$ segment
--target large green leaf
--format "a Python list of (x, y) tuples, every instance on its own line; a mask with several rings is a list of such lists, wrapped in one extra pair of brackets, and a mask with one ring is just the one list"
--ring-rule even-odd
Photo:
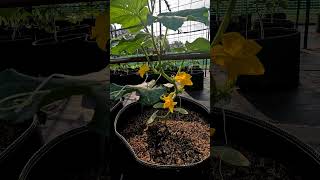
[(143, 32), (140, 32), (132, 38), (128, 39), (123, 37), (122, 39), (118, 40), (116, 45), (111, 48), (111, 54), (116, 55), (123, 55), (121, 54), (129, 55), (134, 53), (139, 49), (141, 48), (141, 45), (147, 46), (145, 44), (149, 42), (148, 38), (148, 34), (147, 34)]
[(209, 53), (210, 51), (210, 43), (207, 39), (203, 38), (197, 38), (197, 39), (192, 42), (193, 43), (186, 42), (186, 45), (185, 45), (188, 52), (205, 52)]
[(121, 25), (122, 27), (123, 28), (136, 27), (134, 28), (127, 29), (131, 32), (137, 32), (143, 28), (141, 21), (146, 24), (147, 24), (147, 17), (149, 12), (147, 6), (148, 0), (129, 0), (131, 1), (125, 0), (112, 0), (110, 3), (110, 20), (111, 24), (112, 24), (116, 23)]
[(160, 22), (166, 27), (173, 30), (177, 30), (182, 26), (185, 21), (195, 21), (204, 23), (205, 25), (209, 25), (208, 16), (208, 8), (202, 7), (204, 8), (192, 9), (188, 9), (175, 12), (160, 13), (156, 18), (158, 22)]
[(160, 101), (160, 97), (166, 92), (166, 88), (165, 88), (162, 86), (157, 86), (159, 87), (147, 88), (137, 88), (137, 90), (140, 96), (139, 102), (144, 105), (149, 106), (153, 105), (158, 102)]
[(151, 106), (155, 104), (160, 101), (160, 96), (161, 96), (166, 92), (166, 88), (163, 86), (147, 86), (147, 83), (141, 83), (143, 84), (136, 85), (132, 85), (122, 86), (114, 84), (111, 84), (110, 89), (110, 96), (111, 100), (116, 100), (120, 98), (124, 95), (128, 93), (130, 93), (136, 91), (140, 97), (139, 100), (140, 103), (147, 106)]
[(212, 147), (211, 148), (211, 155), (214, 157), (218, 158), (227, 163), (236, 166), (249, 166), (250, 164), (249, 160), (240, 152), (230, 147), (222, 146), (214, 146)]

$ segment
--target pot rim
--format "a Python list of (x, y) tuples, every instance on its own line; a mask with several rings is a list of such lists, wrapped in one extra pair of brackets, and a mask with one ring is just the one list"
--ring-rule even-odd
[(78, 128), (71, 130), (56, 137), (36, 151), (26, 163), (22, 170), (20, 175), (19, 176), (18, 180), (25, 180), (27, 176), (28, 176), (35, 164), (39, 163), (38, 162), (42, 157), (47, 155), (46, 151), (47, 152), (50, 151), (53, 147), (54, 149), (56, 145), (65, 140), (78, 135), (89, 131), (89, 129), (87, 125), (85, 125)]
[[(292, 134), (287, 131), (276, 126), (275, 123), (268, 122), (248, 115), (229, 110), (225, 109), (223, 109), (226, 115), (227, 113), (229, 117), (231, 117), (237, 119), (241, 119), (241, 121), (257, 126), (270, 132), (273, 133), (278, 136), (283, 138), (293, 144), (298, 148), (309, 156), (320, 166), (320, 153), (315, 150), (314, 148), (309, 145), (305, 143), (296, 136)], [(222, 112), (222, 108), (214, 107), (213, 108), (212, 106), (210, 116), (213, 112), (214, 113), (218, 114)]]
[[(264, 31), (273, 30), (280, 30), (289, 32), (289, 33), (284, 35), (280, 35), (265, 37), (264, 39), (258, 38), (251, 38), (249, 39), (257, 41), (266, 40), (270, 40), (280, 38), (288, 37), (296, 35), (298, 35), (301, 33), (295, 29), (279, 27), (273, 27), (271, 28), (264, 28)], [(260, 30), (258, 29), (254, 30), (247, 31), (250, 32), (255, 32)], [(242, 34), (246, 32), (244, 31), (243, 31)]]
[(33, 46), (50, 45), (54, 45), (57, 44), (61, 42), (66, 42), (72, 40), (79, 39), (83, 38), (83, 41), (85, 41), (85, 39), (87, 36), (87, 34), (85, 33), (79, 33), (75, 34), (72, 34), (60, 36), (57, 36), (58, 40), (57, 42), (54, 37), (40, 39), (33, 42), (32, 43)]
[(56, 32), (58, 33), (68, 31), (78, 29), (87, 28), (92, 27), (90, 25), (86, 24), (78, 24), (73, 26), (67, 27), (66, 27), (59, 29), (60, 30)]
[(19, 41), (17, 42), (22, 41), (32, 41), (32, 36), (26, 35), (28, 36), (16, 37), (15, 39), (11, 39), (10, 35), (8, 36), (2, 36), (4, 35), (0, 36), (0, 41), (1, 43), (10, 42), (14, 42)]
[(119, 101), (118, 99), (118, 101), (114, 106), (110, 108), (110, 112), (113, 112), (116, 108), (120, 106), (123, 101), (122, 100), (121, 98)]
[(7, 156), (8, 158), (8, 153), (9, 153), (15, 149), (16, 149), (17, 145), (18, 147), (20, 143), (24, 141), (25, 138), (29, 136), (32, 132), (40, 123), (38, 120), (37, 115), (34, 115), (32, 121), (26, 130), (16, 139), (12, 142), (11, 143), (8, 147), (4, 148), (6, 149), (0, 153), (0, 162), (4, 160)]
[[(115, 118), (114, 125), (114, 129), (116, 136), (118, 136), (125, 145), (129, 150), (132, 156), (133, 154), (134, 158), (139, 164), (153, 168), (162, 169), (185, 169), (194, 167), (203, 163), (204, 162), (209, 160), (210, 159), (210, 155), (204, 159), (195, 163), (191, 163), (186, 165), (163, 165), (155, 164), (144, 161), (137, 157), (137, 156), (130, 144), (127, 141), (117, 130), (117, 123), (120, 116), (124, 111), (131, 107), (135, 105), (140, 104), (139, 102), (134, 102), (122, 108), (118, 113)], [(183, 100), (189, 101), (193, 103), (201, 108), (206, 111), (208, 115), (210, 114), (209, 110), (203, 105), (189, 98), (188, 98), (181, 96), (177, 96), (180, 97), (182, 101)]]

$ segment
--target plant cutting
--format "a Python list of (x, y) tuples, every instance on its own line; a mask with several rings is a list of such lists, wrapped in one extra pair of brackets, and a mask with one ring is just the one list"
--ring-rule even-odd
[[(129, 34), (115, 41), (113, 46), (111, 52), (120, 54), (126, 51), (135, 52), (139, 50), (144, 53), (147, 62), (142, 64), (137, 73), (141, 79), (145, 79), (144, 83), (137, 85), (128, 85), (122, 86), (114, 84), (111, 85), (111, 99), (115, 99), (120, 98), (129, 93), (136, 92), (139, 96), (139, 101), (133, 105), (126, 107), (118, 113), (115, 123), (115, 130), (117, 135), (123, 143), (127, 145), (128, 149), (136, 160), (143, 163), (147, 166), (164, 167), (186, 167), (198, 164), (206, 160), (209, 156), (209, 125), (205, 118), (207, 111), (201, 110), (202, 114), (191, 109), (191, 102), (187, 100), (181, 100), (180, 95), (186, 86), (192, 86), (191, 75), (182, 70), (183, 62), (174, 75), (168, 75), (164, 68), (168, 65), (162, 61), (161, 57), (165, 51), (164, 48), (169, 48), (166, 42), (168, 30), (177, 30), (182, 26), (185, 21), (197, 21), (208, 25), (208, 8), (191, 9), (173, 12), (154, 14), (155, 4), (155, 0), (147, 1), (126, 1), (116, 0), (111, 2), (111, 23), (119, 23), (123, 28), (134, 27), (128, 29)], [(184, 51), (193, 52), (209, 52), (209, 41), (203, 38), (199, 38), (191, 43), (187, 43)], [(164, 36), (155, 36), (153, 26), (154, 23), (160, 23), (166, 28), (166, 32)], [(146, 107), (130, 119), (125, 118), (124, 114), (128, 113), (141, 105)], [(152, 80), (148, 79), (148, 73), (157, 74), (158, 78)], [(158, 86), (158, 81), (162, 76), (167, 82)], [(154, 55), (157, 61), (150, 62), (150, 55)], [(125, 17), (131, 16), (131, 22)], [(193, 131), (196, 127), (200, 131)], [(179, 137), (181, 142), (176, 142)], [(195, 106), (199, 106), (195, 102)]]

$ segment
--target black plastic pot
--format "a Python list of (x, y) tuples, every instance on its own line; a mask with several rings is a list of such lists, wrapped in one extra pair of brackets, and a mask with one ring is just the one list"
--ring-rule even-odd
[[(245, 29), (250, 29), (252, 25), (252, 14), (248, 14), (248, 18), (248, 20), (246, 15), (244, 15), (236, 16), (231, 19), (231, 21), (226, 30), (226, 32), (241, 32), (247, 30)], [(218, 31), (219, 25), (222, 21), (219, 22), (219, 24), (216, 20), (215, 15), (211, 15), (210, 18), (214, 20), (210, 21), (210, 31), (214, 36), (217, 31)], [(214, 37), (213, 35), (212, 37)]]
[(23, 134), (22, 134), (13, 142), (4, 151), (0, 153), (0, 179), (7, 180), (15, 180), (18, 178), (19, 174), (28, 160), (43, 144), (42, 136), (38, 125), (39, 125), (38, 120), (35, 115), (35, 118), (25, 124), (20, 125), (26, 127), (26, 129)]
[[(225, 110), (226, 124), (226, 132), (229, 145), (238, 145), (246, 149), (246, 150), (254, 152), (261, 156), (270, 158), (276, 160), (286, 166), (291, 173), (298, 175), (304, 180), (313, 179), (319, 179), (320, 163), (320, 155), (313, 149), (292, 135), (265, 121), (244, 115), (236, 112)], [(210, 126), (216, 128), (216, 133), (212, 139), (217, 142), (212, 145), (219, 145), (224, 144), (223, 117), (222, 109), (218, 108), (212, 108), (211, 113), (211, 122)]]
[(270, 19), (271, 19), (271, 15), (272, 17), (272, 18), (276, 19), (280, 19), (284, 20), (288, 18), (287, 17), (286, 13), (275, 13), (271, 14), (265, 14), (265, 18)]
[[(295, 27), (295, 23), (289, 20), (285, 19), (279, 19), (275, 18), (273, 19), (269, 18), (266, 18), (262, 19), (264, 29), (269, 28), (281, 28), (294, 29)], [(256, 20), (254, 25), (254, 29), (260, 30), (261, 29), (260, 25), (260, 21), (258, 20)]]
[(86, 24), (81, 24), (79, 25), (74, 25), (61, 28), (59, 30), (57, 33), (59, 36), (64, 36), (72, 34), (79, 34), (83, 33), (85, 34), (89, 34), (91, 29), (91, 26)]
[(194, 91), (203, 90), (204, 86), (204, 71), (200, 69), (196, 69), (198, 70), (193, 70), (188, 73), (192, 76), (191, 80), (193, 83), (193, 85), (191, 86), (185, 86), (185, 90), (190, 91)]
[(110, 77), (110, 82), (113, 83), (120, 85), (134, 85), (141, 84), (145, 79), (146, 78), (142, 78), (137, 74), (137, 70), (136, 72), (131, 72), (131, 71), (127, 73), (124, 72), (115, 74), (113, 72)]
[(320, 12), (317, 16), (317, 32), (320, 33)]
[(12, 40), (10, 36), (1, 36), (0, 39), (0, 50), (2, 58), (1, 57), (0, 71), (2, 71), (9, 68), (14, 68), (18, 66), (18, 64), (23, 62), (24, 61), (29, 61), (29, 58), (33, 51), (32, 50), (32, 37), (28, 36), (23, 37)]
[(69, 131), (59, 136), (51, 141), (34, 154), (25, 166), (20, 175), (19, 180), (52, 180), (56, 179), (63, 180), (67, 180), (66, 175), (71, 172), (80, 173), (89, 169), (93, 168), (97, 168), (99, 164), (99, 138), (98, 134), (90, 132), (86, 126)]
[(237, 81), (237, 83), (242, 90), (273, 90), (275, 91), (283, 89), (287, 89), (296, 88), (299, 84), (300, 62), (300, 32), (292, 29), (277, 28), (265, 29), (265, 39), (259, 39), (259, 31), (251, 31), (248, 33), (248, 37), (255, 40), (259, 44), (262, 46), (262, 50), (256, 55), (264, 66), (265, 70), (265, 74), (257, 76), (249, 75), (251, 76), (240, 76)]
[[(115, 143), (115, 147), (114, 154), (117, 161), (111, 165), (115, 169), (113, 171), (124, 172), (125, 176), (125, 179), (164, 179), (168, 178), (173, 179), (207, 179), (210, 177), (204, 171), (208, 168), (209, 158), (199, 162), (192, 164), (182, 166), (170, 165), (159, 165), (153, 164), (140, 160), (135, 153), (125, 138), (119, 133), (119, 129), (123, 128), (127, 123), (128, 119), (128, 115), (137, 115), (144, 112), (142, 111), (152, 107), (143, 107), (138, 103), (133, 103), (126, 106), (120, 110), (115, 119), (114, 126), (116, 136), (118, 137)], [(209, 113), (207, 108), (202, 105), (192, 100), (182, 97), (181, 98), (181, 102), (184, 108), (200, 113), (205, 117), (203, 118), (208, 118)]]
[(99, 71), (106, 67), (108, 64), (108, 53), (103, 51), (99, 49), (95, 41), (86, 41), (87, 35), (85, 34), (71, 34), (73, 35), (59, 36), (57, 41), (53, 38), (42, 39), (37, 41), (33, 42), (33, 55), (30, 60), (28, 59), (21, 63), (23, 66), (16, 70), (25, 74), (36, 76), (40, 75), (43, 76), (48, 76), (54, 73), (59, 73), (71, 75), (81, 75)]

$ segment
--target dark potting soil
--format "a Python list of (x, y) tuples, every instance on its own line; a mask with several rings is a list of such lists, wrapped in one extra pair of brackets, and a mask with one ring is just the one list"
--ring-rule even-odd
[[(171, 114), (166, 118), (166, 122), (162, 119), (154, 123), (147, 128), (146, 122), (155, 110), (148, 110), (140, 115), (131, 118), (126, 128), (121, 132), (132, 147), (137, 156), (142, 160), (151, 163), (161, 165), (185, 165), (198, 162), (207, 158), (210, 154), (210, 133), (209, 124), (202, 118), (201, 114), (188, 110), (190, 114), (186, 115), (179, 114), (177, 113)], [(158, 112), (158, 115), (165, 115), (167, 112), (164, 110)]]
[(293, 172), (284, 165), (277, 161), (268, 157), (264, 157), (255, 152), (249, 151), (242, 147), (241, 146), (233, 145), (233, 147), (242, 153), (250, 162), (250, 167), (238, 167), (226, 164), (227, 163), (222, 162), (220, 167), (220, 159), (212, 159), (212, 165), (210, 171), (211, 175), (210, 179), (213, 180), (302, 180), (302, 177), (295, 175), (297, 172)]
[(3, 151), (12, 143), (28, 128), (24, 126), (19, 126), (11, 125), (5, 122), (0, 120), (0, 153)]

